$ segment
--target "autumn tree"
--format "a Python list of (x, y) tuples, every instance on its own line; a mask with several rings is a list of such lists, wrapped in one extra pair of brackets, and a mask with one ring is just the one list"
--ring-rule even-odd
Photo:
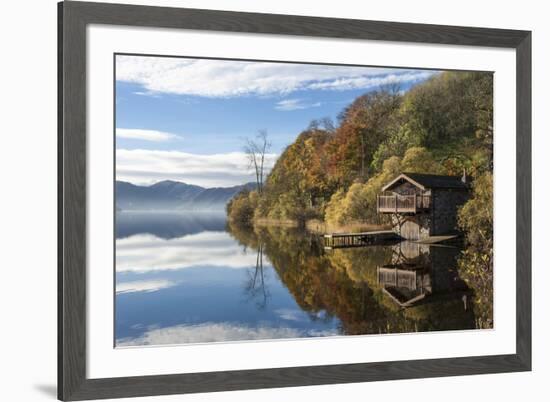
[(391, 90), (387, 89), (370, 92), (359, 97), (339, 115), (340, 124), (336, 131), (333, 139), (327, 148), (330, 156), (331, 175), (337, 179), (341, 185), (348, 186), (357, 178), (366, 179), (371, 172), (370, 168), (373, 156), (379, 146), (388, 137), (390, 127), (393, 123), (393, 117), (400, 105), (402, 96), (396, 89)]
[(262, 215), (275, 219), (296, 219), (302, 221), (319, 213), (324, 203), (333, 191), (331, 184), (327, 179), (326, 171), (327, 167), (326, 154), (322, 150), (332, 134), (324, 129), (312, 128), (301, 133), (294, 142), (286, 148), (275, 164), (266, 181), (265, 191), (259, 205)]
[(413, 147), (406, 151), (404, 157), (400, 158), (396, 156), (391, 157), (384, 161), (383, 166), (380, 172), (374, 175), (365, 183), (357, 182), (351, 185), (347, 191), (341, 190), (333, 195), (326, 209), (325, 217), (328, 223), (332, 225), (340, 225), (353, 222), (384, 223), (384, 217), (376, 213), (376, 200), (383, 186), (403, 171), (415, 173), (437, 173), (441, 170), (440, 166), (427, 149), (419, 147)]
[[(253, 218), (290, 219), (302, 222), (313, 217), (337, 224), (358, 220), (367, 223), (375, 223), (383, 219), (376, 212), (376, 197), (384, 184), (403, 171), (421, 173), (461, 175), (464, 169), (470, 177), (478, 178), (492, 169), (492, 74), (479, 72), (438, 72), (426, 81), (414, 86), (404, 93), (397, 86), (381, 88), (357, 97), (339, 116), (337, 124), (326, 118), (315, 120), (280, 155), (269, 175), (265, 177), (265, 157), (270, 145), (264, 130), (253, 140), (247, 140), (246, 150), (250, 164), (256, 176), (257, 189), (255, 193)], [(234, 205), (242, 207), (242, 202)]]

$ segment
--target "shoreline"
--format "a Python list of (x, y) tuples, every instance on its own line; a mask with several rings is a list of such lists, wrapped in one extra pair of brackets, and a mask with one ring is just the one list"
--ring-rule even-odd
[(311, 232), (316, 234), (339, 233), (357, 233), (374, 231), (389, 230), (391, 229), (391, 225), (376, 224), (372, 224), (363, 222), (352, 222), (348, 224), (342, 225), (331, 225), (323, 221), (313, 219), (307, 221), (305, 225), (306, 229)]
[(374, 231), (387, 230), (391, 229), (391, 225), (372, 224), (361, 222), (354, 222), (344, 225), (331, 225), (323, 221), (316, 219), (311, 219), (306, 221), (302, 226), (298, 221), (289, 219), (285, 220), (265, 218), (261, 218), (259, 219), (254, 219), (252, 223), (253, 226), (262, 227), (275, 227), (298, 228), (302, 227), (307, 231), (314, 234), (321, 235), (329, 233), (356, 233)]

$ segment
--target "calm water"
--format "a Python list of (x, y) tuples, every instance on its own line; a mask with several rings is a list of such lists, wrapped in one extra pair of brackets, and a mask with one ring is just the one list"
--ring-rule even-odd
[(475, 328), (475, 316), (470, 304), (472, 293), (457, 273), (456, 262), (460, 249), (452, 247), (429, 247), (407, 242), (394, 245), (348, 249), (324, 250), (316, 237), (302, 231), (276, 228), (251, 230), (228, 226), (224, 213), (141, 213), (124, 212), (117, 214), (116, 253), (116, 346), (151, 345), (344, 335), (390, 333)]

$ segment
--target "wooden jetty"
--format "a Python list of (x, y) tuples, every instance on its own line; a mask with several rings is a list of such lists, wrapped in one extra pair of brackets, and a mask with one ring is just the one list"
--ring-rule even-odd
[(384, 230), (382, 231), (377, 231), (353, 233), (339, 233), (325, 234), (323, 235), (324, 247), (326, 250), (340, 248), (359, 247), (387, 243), (401, 240), (400, 236), (391, 230)]
[(415, 241), (416, 243), (425, 244), (443, 244), (447, 243), (448, 244), (452, 244), (457, 243), (461, 241), (461, 236), (454, 234), (456, 235), (449, 235), (431, 236)]

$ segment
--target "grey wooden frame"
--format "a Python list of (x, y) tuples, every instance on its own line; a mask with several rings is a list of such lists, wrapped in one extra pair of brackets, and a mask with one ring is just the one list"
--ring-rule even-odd
[[(60, 400), (77, 400), (267, 388), (494, 373), (527, 371), (531, 369), (531, 31), (524, 31), (311, 17), (95, 3), (66, 2), (58, 4), (58, 88), (58, 394)], [(86, 114), (86, 27), (90, 24), (100, 24), (307, 36), (511, 48), (516, 50), (517, 125), (516, 130), (517, 156), (517, 245), (516, 268), (517, 287), (516, 300), (516, 354), (316, 366), (115, 378), (87, 379), (86, 374)]]

